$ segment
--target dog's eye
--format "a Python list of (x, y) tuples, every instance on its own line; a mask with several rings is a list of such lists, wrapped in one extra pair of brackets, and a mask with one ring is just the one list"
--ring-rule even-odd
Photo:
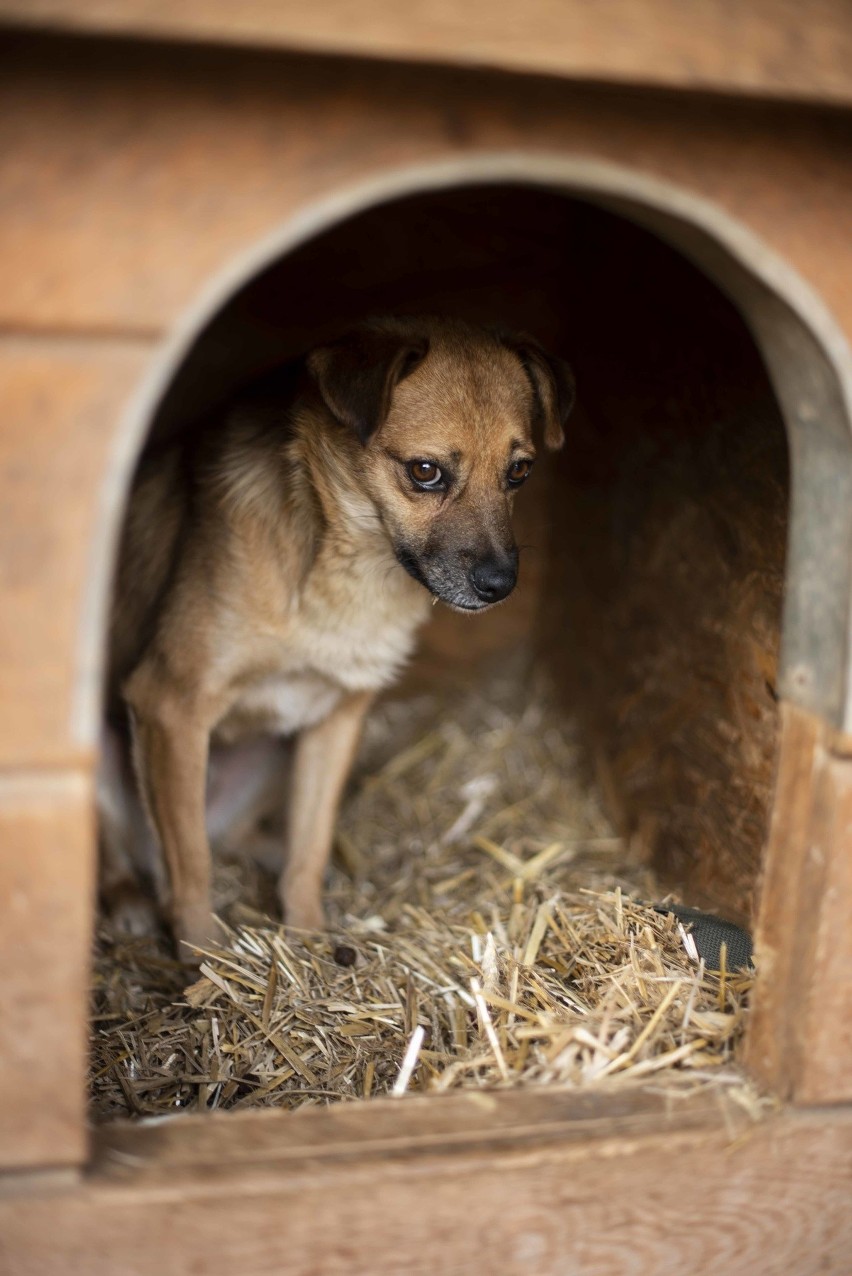
[(434, 489), (442, 485), (443, 475), (441, 470), (436, 463), (426, 460), (415, 460), (408, 463), (407, 469), (410, 477), (419, 488)]
[(527, 459), (519, 459), (510, 466), (507, 477), (509, 485), (516, 487), (521, 485), (530, 475), (532, 468), (532, 462)]

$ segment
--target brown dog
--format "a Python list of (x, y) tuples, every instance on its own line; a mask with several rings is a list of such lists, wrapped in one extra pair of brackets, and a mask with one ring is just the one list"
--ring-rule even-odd
[(570, 371), (528, 339), (500, 336), (453, 320), (374, 321), (308, 356), (299, 373), (274, 373), (203, 430), (144, 458), (131, 498), (117, 576), (111, 626), (111, 690), (129, 706), (136, 773), (168, 869), (173, 930), (178, 941), (201, 946), (211, 938), (210, 857), (204, 811), (209, 745), (264, 731), (296, 737), (281, 897), (287, 923), (306, 928), (323, 926), (321, 891), (340, 795), (352, 761), (364, 715), (376, 692), (392, 683), (410, 654), (433, 597), (460, 611), (478, 613), (505, 598), (515, 587), (518, 557), (510, 520), (514, 494), (531, 472), (537, 426), (548, 448), (559, 448), (574, 392)]

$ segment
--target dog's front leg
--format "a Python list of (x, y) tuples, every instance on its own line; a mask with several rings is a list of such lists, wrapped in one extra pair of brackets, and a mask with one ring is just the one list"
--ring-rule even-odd
[(192, 955), (182, 945), (203, 947), (216, 938), (211, 909), (211, 858), (205, 823), (205, 792), (210, 730), (202, 719), (173, 704), (160, 703), (152, 707), (133, 706), (134, 756), (141, 788), (165, 858), (169, 878), (171, 922), (180, 955), (185, 958)]
[(325, 923), (322, 901), (322, 883), (331, 848), (340, 799), (356, 750), (364, 717), (373, 698), (372, 692), (346, 696), (322, 722), (301, 732), (296, 741), (287, 824), (287, 856), (280, 883), (282, 910), (288, 924), (305, 929), (322, 929)]

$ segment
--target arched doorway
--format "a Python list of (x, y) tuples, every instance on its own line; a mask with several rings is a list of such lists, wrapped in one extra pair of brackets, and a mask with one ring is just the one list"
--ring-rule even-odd
[[(163, 439), (241, 381), (282, 358), (297, 355), (362, 315), (396, 310), (445, 311), (473, 319), (510, 319), (574, 359), (586, 405), (559, 477), (568, 482), (537, 509), (551, 544), (524, 609), (465, 644), (475, 661), (523, 643), (544, 645), (562, 661), (566, 696), (586, 715), (593, 767), (608, 773), (618, 813), (673, 878), (700, 886), (705, 901), (746, 915), (754, 890), (770, 812), (779, 698), (843, 727), (846, 717), (852, 449), (834, 358), (838, 349), (816, 302), (746, 235), (706, 207), (629, 174), (586, 166), (496, 157), (404, 175), (309, 214), (212, 290), (160, 363), (127, 425), (123, 480), (115, 486), (114, 534), (132, 458), (147, 434)], [(684, 776), (684, 737), (707, 735), (714, 737)], [(785, 431), (791, 454), (791, 518), (785, 571), (787, 485)], [(444, 657), (460, 645), (449, 623), (432, 648)], [(712, 560), (724, 570), (707, 578), (684, 563), (691, 542), (695, 566)], [(686, 585), (673, 609), (671, 587), (679, 570)], [(636, 558), (637, 545), (654, 561), (655, 579)], [(707, 604), (706, 624), (695, 626), (698, 597)], [(685, 527), (676, 520), (687, 506), (695, 517)], [(779, 626), (781, 582), (785, 581), (785, 617)], [(776, 665), (778, 629), (784, 630), (780, 668)], [(656, 692), (641, 683), (650, 669)]]

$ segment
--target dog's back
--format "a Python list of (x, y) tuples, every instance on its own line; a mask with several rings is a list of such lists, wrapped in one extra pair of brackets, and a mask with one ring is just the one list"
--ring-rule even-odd
[(161, 602), (168, 588), (179, 554), (179, 543), (189, 516), (190, 495), (184, 480), (184, 449), (173, 446), (163, 454), (143, 460), (132, 491), (120, 548), (111, 607), (109, 637), (108, 705), (111, 712), (118, 706), (121, 681), (137, 662), (150, 638)]
[(176, 439), (159, 441), (143, 454), (132, 485), (114, 579), (110, 617), (107, 701), (111, 717), (121, 712), (121, 684), (141, 658), (154, 633), (164, 603), (178, 571), (185, 546), (192, 535), (199, 516), (198, 485), (218, 468), (228, 468), (235, 481), (241, 453), (249, 454), (262, 437), (275, 433), (279, 438), (287, 434), (290, 409), (304, 372), (301, 365), (289, 364), (259, 376), (212, 411), (188, 425)]

